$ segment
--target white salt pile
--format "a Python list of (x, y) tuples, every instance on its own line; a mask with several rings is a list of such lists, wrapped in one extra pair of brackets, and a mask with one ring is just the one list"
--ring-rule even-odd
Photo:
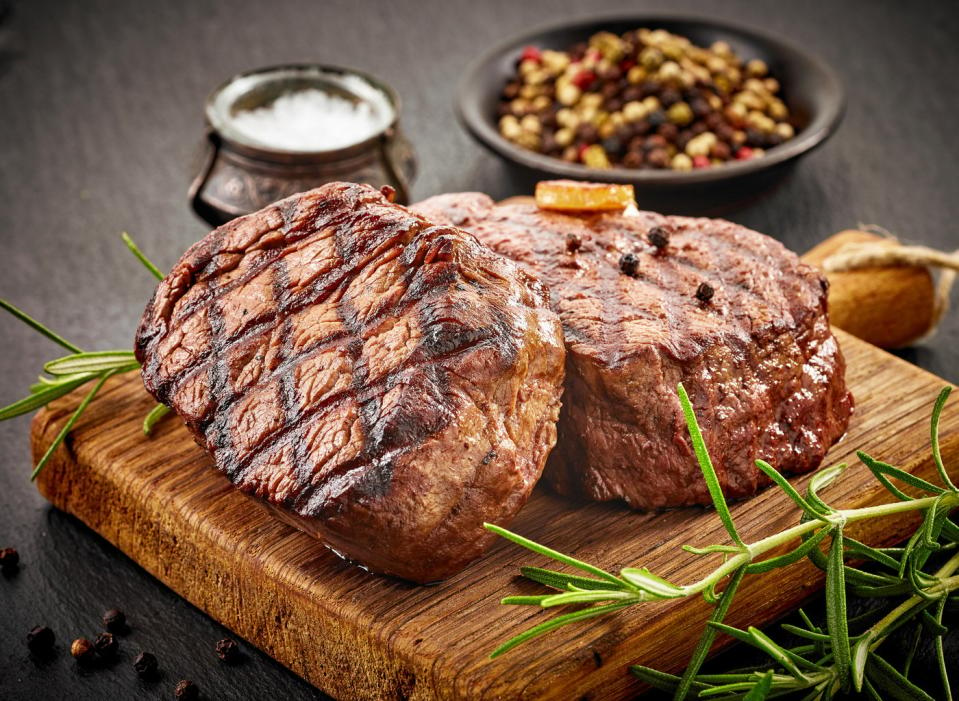
[(356, 101), (315, 88), (310, 88), (282, 95), (269, 104), (255, 109), (238, 112), (233, 117), (232, 126), (249, 139), (269, 148), (293, 151), (322, 151), (342, 148), (362, 141), (379, 132), (388, 125), (392, 114), (383, 114), (383, 105), (374, 105), (364, 100)]

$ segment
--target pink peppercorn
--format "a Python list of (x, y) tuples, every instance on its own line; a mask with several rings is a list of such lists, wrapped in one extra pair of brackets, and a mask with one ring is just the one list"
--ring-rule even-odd
[(736, 151), (735, 158), (738, 160), (748, 160), (752, 158), (754, 154), (752, 148), (746, 146), (742, 146)]
[(693, 166), (698, 169), (710, 167), (711, 163), (708, 157), (704, 155), (698, 155), (693, 158)]
[(521, 60), (531, 60), (540, 63), (542, 59), (542, 54), (539, 48), (532, 46), (525, 46), (521, 54)]
[(572, 83), (581, 90), (586, 91), (593, 84), (596, 79), (596, 75), (594, 72), (587, 70), (583, 70), (576, 74), (572, 80)]

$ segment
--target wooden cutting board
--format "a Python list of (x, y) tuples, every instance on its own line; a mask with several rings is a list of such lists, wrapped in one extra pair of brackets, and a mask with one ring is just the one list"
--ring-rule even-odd
[[(153, 404), (133, 374), (110, 381), (37, 482), (41, 492), (53, 505), (72, 513), (189, 601), (321, 689), (338, 698), (487, 699), (627, 699), (643, 689), (626, 669), (633, 662), (675, 672), (683, 668), (711, 610), (700, 598), (643, 604), (614, 615), (557, 630), (491, 662), (487, 654), (509, 637), (556, 614), (531, 607), (506, 607), (497, 603), (504, 595), (540, 592), (540, 588), (516, 577), (520, 565), (547, 565), (546, 560), (502, 540), (484, 558), (445, 583), (425, 588), (370, 574), (343, 562), (313, 539), (275, 518), (261, 504), (235, 491), (175, 418), (162, 421), (152, 438), (142, 436), (140, 423)], [(885, 493), (855, 459), (854, 450), (862, 447), (878, 458), (931, 478), (934, 473), (928, 445), (930, 411), (943, 380), (839, 331), (848, 366), (848, 380), (858, 404), (847, 437), (830, 452), (826, 462), (855, 462), (825, 497), (845, 508), (887, 501)], [(695, 508), (640, 515), (617, 505), (571, 503), (540, 487), (512, 525), (515, 531), (609, 569), (644, 565), (676, 582), (692, 582), (702, 572), (703, 562), (680, 549), (682, 544), (706, 545), (726, 540), (714, 511)], [(797, 607), (823, 585), (822, 574), (806, 562), (785, 570), (746, 579), (728, 618), (733, 625), (764, 624)], [(732, 508), (742, 533), (749, 541), (798, 522), (798, 512), (778, 490), (771, 490)], [(80, 398), (77, 393), (40, 412), (32, 425), (33, 455), (41, 455)], [(863, 525), (855, 536), (874, 544), (892, 544), (916, 523), (907, 518)], [(947, 463), (959, 457), (959, 406), (947, 408), (942, 421), (943, 451)]]

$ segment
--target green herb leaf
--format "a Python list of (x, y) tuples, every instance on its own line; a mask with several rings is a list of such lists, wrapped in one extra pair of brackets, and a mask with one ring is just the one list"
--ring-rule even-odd
[(74, 425), (90, 403), (100, 390), (106, 381), (113, 373), (108, 372), (101, 376), (99, 380), (78, 406), (64, 426), (51, 443), (47, 450), (38, 463), (31, 475), (31, 481), (35, 480), (40, 473), (49, 461), (55, 451), (72, 429)]
[(851, 660), (851, 655), (846, 604), (844, 552), (842, 529), (838, 527), (833, 533), (826, 576), (826, 602), (827, 624), (832, 644), (838, 676), (844, 689), (848, 688)]
[(858, 640), (852, 652), (850, 664), (850, 669), (854, 688), (858, 692), (862, 692), (865, 672), (869, 654), (869, 648), (875, 638), (868, 636), (864, 636)]
[(821, 632), (811, 630), (790, 624), (785, 623), (780, 626), (783, 630), (796, 636), (819, 642), (830, 642), (830, 638), (828, 635)]
[(741, 553), (741, 548), (733, 545), (711, 545), (703, 547), (697, 547), (689, 545), (683, 545), (682, 549), (687, 552), (698, 555), (706, 555), (719, 553), (723, 554), (736, 553)]
[(0, 308), (4, 309), (23, 322), (49, 339), (74, 353), (81, 353), (82, 351), (79, 347), (71, 343), (7, 301), (0, 298)]
[(599, 578), (623, 586), (624, 581), (601, 569), (530, 540), (494, 524), (484, 522), (484, 528), (532, 551), (584, 571)]
[(894, 558), (878, 549), (866, 545), (845, 535), (844, 540), (844, 544), (846, 551), (862, 557), (868, 558), (894, 571), (898, 572), (900, 563)]
[(931, 423), (931, 447), (934, 460), (941, 479), (948, 488), (953, 491), (957, 491), (956, 485), (952, 482), (943, 462), (940, 450), (939, 433), (940, 417), (950, 394), (952, 390), (952, 386), (946, 386), (940, 392), (934, 406)]
[(83, 373), (66, 382), (59, 383), (37, 391), (26, 397), (0, 410), (0, 421), (16, 417), (36, 410), (52, 401), (69, 393), (78, 387), (96, 378), (97, 374), (89, 373)]
[(544, 595), (516, 596), (505, 597), (501, 599), (500, 603), (504, 605), (531, 605), (540, 606), (545, 599), (549, 598), (549, 593)]
[[(896, 489), (888, 484), (887, 477), (891, 477), (911, 486), (934, 495), (942, 494), (945, 490), (919, 477), (871, 457), (863, 451), (857, 451), (857, 455), (870, 471), (889, 489)], [(912, 499), (897, 489), (899, 498)]]
[(750, 627), (746, 631), (712, 621), (708, 625), (738, 640), (761, 650), (787, 670), (795, 679), (802, 681), (807, 681), (805, 674), (800, 670), (798, 664), (802, 664), (815, 669), (819, 667), (793, 654), (778, 644), (755, 627)]
[(121, 238), (133, 254), (144, 266), (151, 274), (159, 280), (163, 280), (164, 276), (160, 270), (145, 256), (127, 233), (123, 231)]
[(813, 505), (806, 501), (791, 484), (786, 477), (779, 472), (768, 463), (762, 460), (757, 460), (755, 463), (758, 468), (778, 485), (800, 508), (805, 513), (810, 517), (822, 519), (823, 514), (815, 509)]
[[(656, 689), (669, 693), (674, 692), (680, 682), (680, 677), (653, 669), (642, 665), (634, 665), (630, 667), (630, 672), (643, 682)], [(695, 681), (692, 686), (692, 690), (701, 691), (709, 688), (708, 684), (700, 681)]]
[(734, 543), (741, 547), (745, 546), (736, 529), (723, 494), (719, 480), (712, 463), (690, 400), (682, 383), (677, 386), (677, 392), (693, 448), (713, 503), (722, 522)]
[(835, 479), (839, 477), (846, 468), (845, 463), (830, 467), (818, 470), (813, 476), (807, 488), (807, 498), (817, 511), (827, 514), (835, 511), (819, 497), (818, 493), (829, 486)]
[(559, 616), (529, 629), (509, 640), (497, 648), (491, 654), (489, 658), (493, 659), (521, 644), (554, 629), (570, 623), (595, 617), (605, 615), (630, 605), (630, 602), (616, 602), (611, 604), (583, 609)]
[(820, 543), (833, 529), (823, 526), (794, 550), (786, 554), (747, 565), (747, 574), (761, 573), (766, 572), (795, 563), (807, 556), (813, 549), (817, 548)]
[[(707, 625), (694, 651), (685, 671), (675, 692), (674, 701), (684, 701), (694, 685), (695, 679), (712, 646), (717, 633), (716, 629), (711, 625)], [(709, 624), (720, 624), (724, 619), (730, 607), (736, 592), (746, 572), (746, 567), (744, 566), (734, 572), (714, 611), (709, 620)]]
[(772, 688), (773, 676), (773, 672), (770, 670), (761, 678), (744, 698), (743, 701), (765, 701)]
[(901, 701), (935, 701), (928, 693), (908, 680), (897, 670), (879, 655), (873, 652), (869, 655), (869, 659), (866, 668), (866, 676), (872, 684), (883, 691), (883, 698)]
[(547, 608), (564, 605), (588, 603), (594, 603), (603, 601), (624, 600), (633, 601), (637, 600), (636, 594), (630, 592), (606, 590), (591, 590), (560, 593), (547, 596), (540, 602), (540, 606)]
[(684, 590), (668, 581), (652, 573), (646, 568), (639, 569), (635, 568), (623, 568), (620, 573), (622, 578), (637, 588), (661, 599), (676, 598), (686, 595)]
[(63, 357), (49, 362), (44, 365), (44, 370), (48, 373), (55, 376), (67, 376), (80, 373), (98, 373), (110, 370), (124, 372), (139, 369), (139, 364), (131, 351), (99, 351), (93, 352), (79, 353)]
[[(952, 701), (953, 698), (949, 676), (949, 672), (946, 662), (942, 635), (936, 636), (934, 644), (940, 677), (941, 684), (945, 695), (945, 701)], [(942, 628), (942, 619), (947, 599), (942, 597), (937, 607), (936, 614), (936, 623)]]
[(147, 415), (144, 420), (142, 428), (144, 434), (148, 436), (151, 435), (153, 429), (157, 423), (171, 411), (170, 407), (164, 404), (158, 403)]

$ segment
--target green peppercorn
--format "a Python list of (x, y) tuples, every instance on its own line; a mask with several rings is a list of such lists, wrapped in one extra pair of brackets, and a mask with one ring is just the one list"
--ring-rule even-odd
[(667, 111), (667, 119), (672, 123), (680, 126), (684, 126), (692, 122), (695, 116), (693, 111), (688, 103), (680, 101), (672, 105)]

